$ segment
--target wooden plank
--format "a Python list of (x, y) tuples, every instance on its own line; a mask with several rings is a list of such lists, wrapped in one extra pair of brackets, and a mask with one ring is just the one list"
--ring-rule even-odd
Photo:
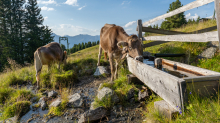
[(143, 23), (143, 26), (146, 26), (151, 23), (159, 20), (164, 19), (168, 17), (170, 17), (174, 15), (178, 14), (191, 9), (196, 8), (203, 5), (213, 2), (215, 1), (213, 0), (197, 0), (193, 2), (192, 2), (177, 9), (163, 15), (157, 17), (148, 21)]
[[(205, 76), (212, 75), (220, 75), (220, 73), (218, 72), (213, 71), (206, 69), (193, 66), (182, 63), (169, 60), (160, 58), (162, 59), (162, 64), (167, 64), (167, 65), (169, 64), (175, 66), (176, 68), (181, 70), (182, 69), (183, 69), (197, 73), (195, 72), (197, 72)], [(154, 62), (157, 63), (157, 61)], [(155, 59), (158, 60), (160, 59)]]
[(153, 40), (168, 41), (173, 41), (188, 42), (202, 42), (215, 41), (219, 41), (218, 34), (218, 32), (216, 31), (212, 31), (214, 32), (209, 32), (198, 34), (186, 34), (174, 35), (158, 36), (153, 36), (143, 37), (144, 40)]
[(141, 41), (142, 45), (141, 50), (141, 55), (143, 55), (143, 46), (142, 33), (142, 20), (140, 18), (137, 22), (139, 23), (137, 23), (138, 29), (138, 37)]
[(170, 41), (155, 41), (145, 44), (143, 44), (143, 48), (149, 47), (153, 46), (158, 45), (169, 42)]
[(200, 33), (209, 32), (214, 30), (217, 29), (217, 26), (211, 26), (213, 27), (204, 28), (206, 29), (197, 30), (192, 32), (188, 32), (188, 34), (196, 34)]
[[(220, 0), (215, 0), (215, 6), (216, 16), (217, 24), (218, 34), (219, 40), (220, 38)], [(220, 48), (220, 39), (219, 41), (218, 39), (219, 43), (219, 50)]]
[(142, 27), (142, 31), (144, 32), (148, 32), (160, 34), (170, 35), (181, 34), (188, 34), (184, 32), (170, 31), (171, 30), (158, 29), (147, 27)]
[(128, 57), (127, 57), (128, 67), (129, 67), (129, 71), (133, 74), (143, 82), (156, 93), (162, 98), (170, 104), (173, 108), (177, 109), (177, 107), (176, 106), (184, 108), (182, 106), (181, 99), (178, 82), (180, 82), (184, 81), (183, 79), (179, 78), (164, 72), (160, 70), (133, 59), (134, 58)]

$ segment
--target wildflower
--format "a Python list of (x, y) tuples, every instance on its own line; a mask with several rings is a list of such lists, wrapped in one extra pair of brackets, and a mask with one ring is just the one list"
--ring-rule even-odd
[(192, 92), (188, 93), (191, 94), (191, 93)]
[(181, 114), (182, 114), (182, 111), (178, 112)]

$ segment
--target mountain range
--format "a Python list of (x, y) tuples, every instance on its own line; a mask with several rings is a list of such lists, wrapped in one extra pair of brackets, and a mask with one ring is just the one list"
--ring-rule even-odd
[[(64, 36), (60, 36), (54, 33), (53, 32), (54, 40), (54, 41), (59, 43), (59, 37), (66, 37), (68, 38), (69, 48), (71, 48), (75, 45), (73, 44), (78, 44), (83, 42), (85, 43), (90, 41), (92, 42), (100, 40), (100, 36), (99, 35), (93, 36), (86, 34), (81, 34), (74, 36), (70, 36), (66, 35)], [(61, 43), (62, 45), (63, 43), (66, 47), (67, 49), (67, 42), (62, 40)]]

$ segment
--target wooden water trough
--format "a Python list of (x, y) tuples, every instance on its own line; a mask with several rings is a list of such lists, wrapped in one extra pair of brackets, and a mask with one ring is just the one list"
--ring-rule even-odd
[[(184, 104), (188, 102), (188, 95), (192, 93), (197, 93), (201, 96), (209, 96), (217, 93), (218, 91), (219, 82), (220, 78), (220, 73), (205, 69), (173, 61), (160, 58), (156, 58), (154, 62), (155, 63), (155, 67), (143, 63), (133, 59), (134, 58), (128, 57), (127, 56), (128, 68), (129, 66), (129, 71), (133, 74), (139, 79), (168, 103), (168, 104), (169, 105), (165, 107), (170, 107), (175, 110), (178, 111), (184, 111)], [(156, 68), (162, 66), (168, 69), (173, 72), (169, 72), (167, 72)], [(174, 76), (175, 74), (171, 73), (174, 72), (184, 76), (180, 77)]]

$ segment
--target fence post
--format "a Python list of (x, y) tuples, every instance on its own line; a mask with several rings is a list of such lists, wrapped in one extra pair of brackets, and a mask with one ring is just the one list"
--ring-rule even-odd
[(215, 10), (216, 16), (217, 28), (218, 32), (219, 44), (219, 50), (220, 48), (220, 0), (215, 0)]
[(141, 55), (143, 55), (143, 47), (142, 34), (142, 20), (140, 18), (137, 22), (138, 30), (138, 37), (141, 41), (142, 46), (141, 49)]

